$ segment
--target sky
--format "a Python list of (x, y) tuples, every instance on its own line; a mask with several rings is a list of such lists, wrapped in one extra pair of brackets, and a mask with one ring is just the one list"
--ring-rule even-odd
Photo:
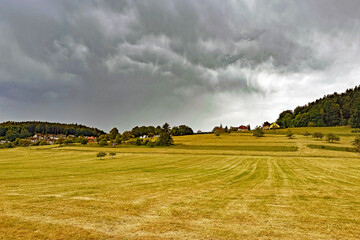
[(360, 0), (304, 0), (300, 1), (262, 0), (148, 0), (132, 0), (87, 1), (67, 0), (52, 1), (46, 0), (0, 0), (0, 121), (14, 121), (35, 120), (85, 124), (108, 131), (114, 127), (124, 131), (138, 125), (161, 125), (166, 122), (173, 126), (185, 124), (196, 130), (207, 131), (220, 124), (229, 126), (250, 125), (254, 127), (266, 121), (274, 122), (281, 111), (294, 108), (334, 92), (339, 93), (360, 84)]

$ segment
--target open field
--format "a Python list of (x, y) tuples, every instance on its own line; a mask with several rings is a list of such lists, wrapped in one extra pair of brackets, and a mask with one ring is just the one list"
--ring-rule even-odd
[[(130, 146), (114, 148), (104, 148), (85, 146), (52, 146), (6, 149), (0, 150), (0, 239), (280, 239), (360, 239), (360, 155), (343, 149), (350, 148), (355, 135), (349, 128), (299, 128), (292, 129), (295, 134), (307, 131), (333, 132), (342, 136), (340, 143), (329, 143), (300, 135), (295, 135), (295, 139), (287, 139), (280, 130), (273, 134), (266, 134), (264, 138), (256, 138), (247, 133), (233, 133), (217, 137), (213, 134), (175, 137), (176, 145), (168, 148), (157, 147), (153, 148)], [(100, 151), (114, 151), (118, 154), (113, 158), (107, 156), (103, 161), (94, 156)], [(326, 148), (308, 146), (331, 146)]]

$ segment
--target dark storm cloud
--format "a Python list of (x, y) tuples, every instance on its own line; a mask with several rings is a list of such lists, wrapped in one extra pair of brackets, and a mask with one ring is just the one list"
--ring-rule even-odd
[(185, 123), (198, 128), (207, 129), (221, 121), (228, 124), (249, 123), (257, 124), (266, 119), (273, 120), (280, 111), (319, 97), (327, 91), (339, 91), (357, 84), (359, 57), (359, 1), (258, 1), (254, 0), (240, 1), (87, 1), (53, 1), (34, 0), (30, 1), (0, 1), (0, 120), (23, 120), (32, 119), (86, 123), (106, 129), (116, 126), (125, 129), (140, 124), (160, 124), (165, 121), (175, 124)]

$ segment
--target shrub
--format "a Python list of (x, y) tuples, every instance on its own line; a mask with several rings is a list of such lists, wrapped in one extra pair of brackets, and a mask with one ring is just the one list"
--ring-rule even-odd
[(215, 135), (217, 136), (220, 136), (220, 133), (218, 132), (217, 131)]
[(330, 133), (328, 135), (327, 133), (326, 140), (329, 142), (340, 141), (340, 137), (335, 135), (336, 134)]
[(323, 138), (323, 134), (320, 132), (315, 132), (313, 135), (313, 137), (317, 139), (318, 140)]
[(75, 142), (71, 139), (65, 139), (63, 142), (63, 144), (67, 145), (70, 144), (74, 143)]
[(253, 132), (253, 136), (259, 137), (263, 137), (264, 135), (264, 133), (262, 129), (260, 128), (262, 127), (256, 127)]
[(116, 154), (115, 152), (110, 152), (109, 155), (110, 156), (113, 158)]
[(360, 135), (359, 135), (355, 137), (354, 141), (352, 141), (352, 145), (354, 146), (356, 151), (359, 153), (360, 153)]
[(22, 147), (26, 147), (31, 145), (31, 141), (30, 141), (26, 139), (19, 139), (18, 141), (18, 145)]
[(307, 137), (311, 135), (307, 130), (304, 134), (304, 136), (305, 136)]
[(86, 145), (88, 143), (88, 139), (85, 139), (85, 138), (80, 141), (80, 142), (82, 145)]
[(14, 146), (14, 144), (9, 142), (8, 143), (0, 144), (0, 148), (13, 148)]
[(139, 139), (136, 139), (136, 143), (134, 143), (138, 146), (141, 146), (142, 144), (142, 143), (141, 139), (137, 138)]
[(294, 135), (290, 129), (289, 129), (287, 133), (286, 132), (286, 136), (290, 139), (292, 139)]
[(55, 143), (62, 145), (64, 143), (65, 139), (63, 138), (59, 138)]
[(100, 146), (101, 147), (108, 145), (108, 144), (107, 140), (103, 139), (98, 142), (98, 143)]
[(150, 148), (154, 148), (155, 146), (155, 142), (149, 142), (148, 145)]
[(97, 153), (96, 157), (101, 158), (99, 159), (103, 159), (107, 154), (104, 152), (101, 152)]
[(45, 145), (49, 145), (49, 143), (44, 140), (40, 141), (39, 145), (41, 146)]

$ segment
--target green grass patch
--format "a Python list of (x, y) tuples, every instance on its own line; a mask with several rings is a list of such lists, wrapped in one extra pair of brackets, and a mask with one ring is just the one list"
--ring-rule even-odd
[(306, 146), (312, 149), (317, 149), (330, 150), (339, 151), (352, 152), (356, 152), (356, 150), (354, 148), (350, 147), (340, 147), (336, 146), (320, 145), (310, 144)]

